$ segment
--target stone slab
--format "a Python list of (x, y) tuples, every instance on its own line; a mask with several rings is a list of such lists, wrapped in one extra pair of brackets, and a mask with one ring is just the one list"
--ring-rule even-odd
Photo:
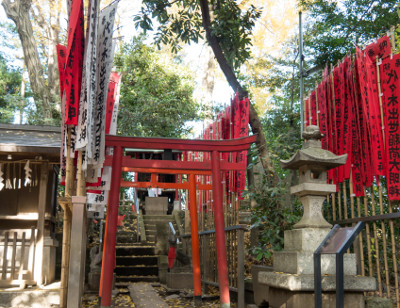
[(26, 290), (14, 291), (0, 291), (0, 308), (7, 307), (30, 308), (58, 307), (60, 300), (59, 290), (41, 290), (37, 289), (33, 290)]
[[(271, 287), (294, 291), (314, 291), (314, 275), (302, 275), (282, 273), (272, 272), (264, 272), (259, 272), (258, 277), (258, 281), (269, 286), (271, 291)], [(344, 290), (347, 291), (354, 292), (375, 291), (377, 288), (376, 279), (372, 277), (358, 276), (352, 276), (344, 275)], [(322, 276), (322, 291), (336, 291), (336, 275)], [(271, 293), (269, 297), (271, 298)]]
[[(270, 301), (268, 307), (275, 308), (296, 308), (313, 307), (315, 306), (314, 293), (312, 292), (295, 292), (281, 289), (271, 288), (270, 291)], [(344, 298), (344, 307), (359, 308), (365, 308), (365, 303), (364, 296), (362, 292), (356, 293), (353, 292), (349, 293), (345, 293)], [(322, 293), (322, 308), (336, 308), (336, 292), (331, 292), (327, 293)]]
[(173, 289), (193, 289), (193, 273), (188, 272), (178, 273), (171, 272), (167, 273), (167, 287)]
[(258, 273), (266, 271), (272, 272), (272, 267), (268, 266), (252, 265), (251, 270), (252, 278), (253, 292), (253, 296), (254, 302), (257, 306), (261, 306), (269, 302), (269, 286), (265, 284), (260, 283), (258, 277), (259, 277)]
[[(293, 274), (314, 274), (313, 252), (285, 251), (281, 251), (279, 252), (274, 252), (274, 265), (273, 267), (275, 272), (283, 272)], [(321, 269), (322, 275), (327, 274), (334, 275), (336, 272), (336, 260), (335, 255), (321, 255)], [(345, 254), (343, 259), (344, 265), (344, 272), (348, 275), (357, 275), (357, 271), (355, 254)]]
[(308, 251), (313, 253), (319, 246), (324, 239), (331, 230), (327, 228), (303, 228), (305, 229), (300, 229), (286, 230), (284, 233), (284, 245), (285, 251)]
[(146, 215), (165, 215), (167, 214), (168, 206), (168, 197), (146, 197), (145, 200), (145, 209)]
[(152, 286), (148, 283), (136, 283), (130, 285), (128, 287), (132, 301), (134, 302), (135, 308), (155, 308), (153, 307), (162, 308), (168, 308), (168, 305), (161, 299)]

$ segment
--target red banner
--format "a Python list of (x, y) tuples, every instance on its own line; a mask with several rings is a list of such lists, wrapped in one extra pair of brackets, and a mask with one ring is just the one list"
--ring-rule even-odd
[(383, 94), (382, 99), (384, 113), (385, 141), (385, 146), (387, 169), (387, 181), (389, 200), (400, 200), (400, 127), (399, 114), (400, 110), (399, 106), (400, 88), (399, 80), (400, 72), (400, 54), (396, 54), (392, 59), (388, 58), (384, 60), (380, 66), (381, 88)]
[(358, 112), (357, 99), (355, 89), (353, 70), (350, 64), (348, 72), (347, 80), (350, 100), (351, 104), (352, 119), (351, 120), (351, 149), (352, 147), (351, 163), (352, 167), (351, 168), (353, 183), (353, 192), (356, 197), (364, 196), (364, 191), (363, 184), (361, 155), (360, 138), (359, 124), (358, 117), (359, 113)]
[(385, 35), (376, 42), (368, 45), (364, 50), (365, 54), (369, 57), (372, 62), (375, 62), (377, 55), (378, 57), (379, 58), (383, 58), (391, 54), (391, 47), (390, 40), (389, 36)]
[(60, 90), (60, 98), (62, 98), (64, 92), (65, 84), (65, 70), (66, 56), (67, 48), (64, 46), (60, 44), (57, 44), (56, 48), (57, 50), (58, 70), (59, 70)]
[(371, 102), (371, 111), (369, 115), (370, 119), (371, 131), (372, 156), (372, 160), (374, 167), (375, 175), (379, 175), (384, 176), (386, 173), (386, 159), (384, 153), (384, 145), (382, 129), (382, 121), (377, 79), (377, 72), (376, 61), (371, 61), (367, 56), (366, 61), (367, 76), (369, 87), (369, 93), (368, 95)]
[(347, 159), (343, 169), (344, 169), (344, 179), (350, 179), (351, 170), (352, 152), (352, 129), (353, 113), (354, 97), (353, 76), (353, 70), (350, 59), (346, 58), (344, 62), (344, 69), (345, 95), (346, 103), (344, 104), (343, 121), (343, 153), (348, 154)]
[(107, 98), (106, 107), (107, 105), (106, 114), (106, 120), (105, 133), (109, 135), (111, 121), (113, 113), (114, 105), (116, 97), (118, 84), (119, 83), (120, 75), (116, 72), (112, 72), (110, 76), (110, 81), (108, 87)]
[(73, 0), (72, 5), (68, 33), (67, 58), (66, 60), (65, 73), (66, 111), (65, 124), (70, 125), (78, 125), (79, 104), (81, 85), (84, 48), (84, 26), (83, 5), (82, 0)]
[(309, 102), (310, 104), (310, 112), (309, 125), (317, 125), (317, 110), (316, 95), (315, 91), (313, 91), (310, 96)]
[(384, 174), (383, 143), (381, 125), (381, 119), (379, 101), (376, 78), (376, 65), (367, 57), (364, 54), (361, 50), (357, 48), (356, 53), (357, 59), (358, 79), (361, 95), (362, 104), (365, 120), (364, 122), (367, 128), (369, 139), (371, 146), (370, 152), (366, 148), (366, 152), (371, 154), (372, 174), (375, 176)]
[[(246, 97), (240, 101), (239, 106), (239, 133), (238, 138), (248, 136), (249, 113), (249, 99)], [(239, 192), (239, 200), (243, 199), (242, 193), (245, 188), (246, 170), (241, 170), (237, 172), (237, 182), (236, 186)], [(238, 153), (237, 162), (242, 164), (247, 165), (247, 151), (242, 151)]]
[(304, 126), (305, 127), (309, 126), (310, 120), (310, 98), (306, 98), (304, 102), (305, 113)]
[[(340, 155), (344, 154), (343, 135), (344, 108), (346, 102), (345, 99), (345, 93), (344, 70), (345, 65), (343, 61), (342, 63), (334, 69), (333, 73), (334, 83), (335, 105), (336, 123), (335, 121), (336, 127), (336, 154)], [(344, 176), (344, 170), (343, 166), (337, 167), (337, 183), (343, 182)]]
[(326, 84), (327, 82), (325, 78), (322, 83), (318, 86), (317, 91), (318, 104), (319, 110), (318, 117), (320, 129), (322, 136), (323, 136), (321, 140), (323, 149), (327, 149), (328, 144), (328, 127), (327, 110), (326, 89)]

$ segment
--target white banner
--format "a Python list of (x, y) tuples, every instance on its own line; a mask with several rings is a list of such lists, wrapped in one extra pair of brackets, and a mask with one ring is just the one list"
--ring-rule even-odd
[(97, 73), (97, 85), (98, 83), (96, 102), (93, 112), (94, 123), (89, 130), (89, 140), (91, 140), (91, 144), (88, 144), (87, 151), (88, 163), (93, 165), (97, 168), (101, 168), (105, 157), (105, 127), (106, 101), (108, 89), (108, 85), (111, 72), (114, 55), (114, 46), (112, 38), (114, 23), (118, 2), (115, 2), (110, 5), (100, 12), (99, 19), (98, 28)]
[(98, 194), (96, 193), (87, 193), (87, 204), (96, 205), (106, 205), (108, 201), (108, 196), (109, 192), (107, 191), (100, 191), (102, 192)]
[[(88, 18), (89, 22), (86, 30), (85, 51), (85, 57), (83, 62), (82, 83), (79, 116), (77, 131), (77, 136), (76, 149), (83, 149), (88, 143), (88, 122), (93, 121), (93, 117), (89, 117), (92, 113), (96, 98), (96, 86), (97, 88), (96, 71), (97, 45), (97, 25), (99, 13), (99, 0), (91, 0), (89, 4), (89, 16)], [(83, 170), (86, 170), (86, 166), (84, 166)]]

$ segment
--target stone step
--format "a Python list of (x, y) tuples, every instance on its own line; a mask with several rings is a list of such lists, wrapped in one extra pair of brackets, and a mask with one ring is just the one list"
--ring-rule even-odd
[(155, 256), (117, 256), (116, 261), (116, 265), (119, 266), (123, 266), (123, 265), (127, 266), (144, 265), (148, 265), (152, 266), (153, 265), (157, 265), (157, 259), (159, 259)]
[(127, 287), (129, 284), (137, 282), (156, 282), (159, 280), (157, 275), (151, 275), (149, 276), (129, 276), (131, 277), (116, 276), (116, 281), (115, 285), (118, 287)]
[(126, 276), (124, 277), (131, 276), (149, 276), (158, 275), (158, 267), (157, 265), (155, 266), (117, 266), (114, 271), (115, 272), (117, 276)]
[(116, 255), (119, 256), (134, 256), (132, 255), (139, 256), (153, 256), (155, 255), (154, 246), (117, 246), (116, 249)]
[(174, 220), (172, 215), (144, 215), (142, 216), (144, 221), (150, 220), (155, 221), (159, 220), (160, 221), (172, 221)]

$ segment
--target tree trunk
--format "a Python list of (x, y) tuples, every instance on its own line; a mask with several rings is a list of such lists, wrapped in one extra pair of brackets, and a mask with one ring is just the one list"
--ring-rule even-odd
[(14, 21), (21, 41), (24, 55), (24, 61), (26, 65), (32, 90), (37, 95), (40, 100), (40, 104), (35, 100), (36, 105), (41, 109), (44, 118), (51, 118), (51, 111), (49, 101), (49, 96), (43, 74), (43, 67), (42, 67), (37, 49), (32, 27), (29, 15), (29, 11), (31, 6), (31, 0), (17, 0), (13, 1), (9, 0), (3, 0), (2, 4), (8, 17), (9, 18)]
[[(206, 37), (223, 72), (228, 82), (233, 90), (238, 92), (240, 97), (247, 97), (248, 93), (242, 87), (236, 77), (232, 69), (228, 63), (225, 57), (217, 39), (212, 33), (210, 25), (211, 25), (209, 8), (207, 0), (200, 0), (200, 6), (201, 8), (203, 25), (206, 32)], [(259, 152), (260, 160), (263, 166), (266, 175), (268, 179), (273, 184), (277, 184), (279, 180), (269, 155), (269, 151), (263, 131), (261, 123), (257, 113), (252, 104), (250, 102), (249, 111), (249, 121), (253, 134), (257, 134), (256, 144)]]

